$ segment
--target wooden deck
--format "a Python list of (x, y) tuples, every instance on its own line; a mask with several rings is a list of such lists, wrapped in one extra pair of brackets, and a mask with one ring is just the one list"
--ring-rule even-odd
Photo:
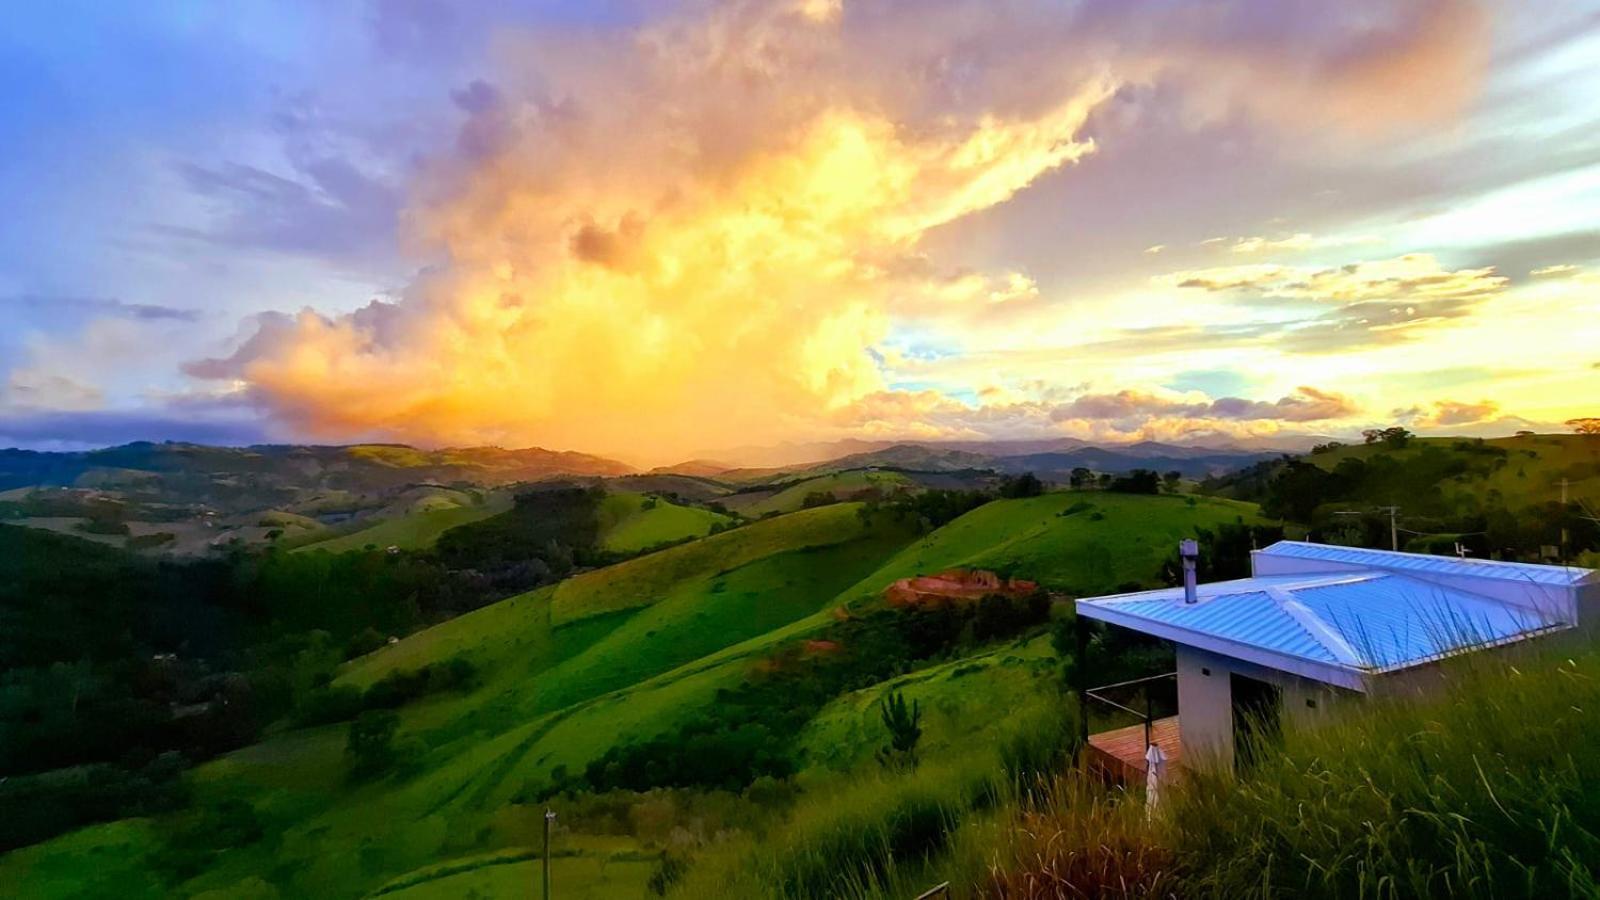
[[(1143, 784), (1146, 771), (1145, 754), (1146, 750), (1144, 725), (1140, 724), (1090, 735), (1086, 752), (1086, 761), (1091, 771), (1100, 771), (1110, 778), (1124, 784)], [(1161, 748), (1168, 760), (1168, 771), (1173, 772), (1181, 766), (1181, 750), (1179, 716), (1156, 719), (1152, 724), (1151, 733), (1153, 742)]]

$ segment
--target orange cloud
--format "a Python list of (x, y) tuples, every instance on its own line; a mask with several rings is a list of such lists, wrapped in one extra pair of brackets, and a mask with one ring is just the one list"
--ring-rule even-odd
[(1474, 403), (1444, 400), (1433, 402), (1431, 411), (1419, 407), (1406, 410), (1397, 410), (1396, 415), (1416, 428), (1436, 428), (1478, 424), (1496, 419), (1500, 413), (1500, 405), (1492, 401), (1486, 400)]
[[(233, 380), (275, 415), (316, 438), (374, 435), (425, 443), (497, 443), (576, 447), (655, 463), (713, 448), (836, 429), (1008, 427), (1010, 413), (920, 416), (888, 407), (883, 347), (895, 322), (1014, 308), (1040, 299), (1026, 272), (967, 272), (923, 257), (929, 232), (1001, 205), (1044, 175), (1095, 152), (1083, 129), (1091, 114), (1127, 80), (1170, 76), (1198, 93), (1221, 91), (1271, 115), (1306, 106), (1326, 82), (1261, 47), (1234, 55), (1254, 78), (1248, 85), (1215, 72), (1192, 46), (1122, 48), (1053, 3), (1021, 4), (1002, 15), (980, 0), (915, 4), (915, 16), (876, 15), (836, 0), (711, 0), (629, 32), (503, 33), (495, 49), (496, 85), (476, 84), (456, 96), (469, 117), (458, 139), (459, 158), (427, 165), (406, 220), (409, 244), (436, 265), (394, 300), (335, 317), (311, 311), (260, 316), (256, 333), (228, 357), (192, 364), (191, 375)], [(1323, 49), (1320, 65), (1349, 81), (1372, 63)], [(1279, 420), (1298, 407), (1215, 411), (1218, 420)], [(1048, 407), (1020, 405), (1032, 427), (1050, 427)], [(1252, 96), (1265, 85), (1296, 104), (1256, 104)], [(1384, 36), (1422, 21), (1402, 17)]]

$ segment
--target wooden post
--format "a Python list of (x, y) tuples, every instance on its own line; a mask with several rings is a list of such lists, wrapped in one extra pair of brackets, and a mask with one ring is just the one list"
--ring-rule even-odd
[(543, 900), (550, 900), (550, 845), (551, 825), (556, 816), (553, 810), (547, 809), (544, 815), (543, 836), (543, 850), (542, 873)]
[(1087, 747), (1089, 731), (1087, 699), (1087, 654), (1089, 639), (1087, 622), (1074, 611), (1076, 636), (1076, 657), (1073, 664), (1075, 687), (1078, 699), (1079, 727), (1080, 747)]
[(1152, 742), (1152, 706), (1149, 686), (1147, 682), (1143, 687), (1145, 703), (1144, 722), (1145, 748), (1147, 752)]

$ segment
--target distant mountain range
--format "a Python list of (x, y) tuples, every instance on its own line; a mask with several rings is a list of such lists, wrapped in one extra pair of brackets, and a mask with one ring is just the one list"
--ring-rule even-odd
[(1008, 440), (932, 441), (870, 441), (853, 439), (825, 442), (784, 443), (770, 446), (730, 448), (678, 466), (664, 467), (658, 471), (674, 471), (683, 474), (710, 474), (704, 467), (722, 465), (724, 469), (790, 469), (854, 458), (910, 446), (922, 447), (929, 451), (957, 451), (999, 458), (1070, 452), (1087, 448), (1096, 448), (1129, 456), (1176, 458), (1244, 454), (1306, 453), (1312, 446), (1337, 439), (1318, 435), (1289, 435), (1244, 439), (1212, 437), (1174, 442), (1141, 441), (1128, 443), (1086, 440), (1072, 437)]
[(106, 449), (78, 452), (0, 451), (0, 492), (20, 487), (70, 487), (122, 492), (154, 502), (270, 507), (308, 491), (334, 491), (355, 494), (379, 493), (423, 482), (466, 483), (489, 486), (563, 476), (612, 476), (632, 473), (634, 468), (611, 459), (575, 452), (538, 449), (508, 450), (493, 448), (422, 450), (403, 445), (375, 444), (347, 446), (272, 445), (232, 448), (180, 443), (138, 442)]
[[(231, 448), (182, 443), (140, 442), (93, 451), (67, 452), (0, 450), (0, 492), (27, 487), (55, 487), (109, 491), (147, 502), (212, 506), (231, 509), (281, 507), (310, 492), (376, 495), (421, 483), (495, 486), (551, 479), (675, 476), (745, 482), (862, 468), (891, 468), (927, 472), (987, 470), (1003, 473), (1030, 471), (1049, 479), (1064, 480), (1074, 467), (1119, 474), (1136, 468), (1179, 471), (1188, 478), (1220, 474), (1275, 456), (1280, 450), (1237, 446), (1178, 445), (1153, 442), (1101, 446), (1072, 438), (1019, 441), (909, 442), (844, 441), (786, 445), (757, 452), (738, 451), (717, 459), (697, 459), (644, 472), (619, 461), (586, 453), (535, 448), (512, 450), (487, 447), (426, 450), (391, 443), (344, 446), (274, 445)], [(795, 460), (751, 467), (750, 458)]]
[(978, 469), (988, 469), (1007, 474), (1033, 473), (1048, 480), (1065, 481), (1075, 467), (1118, 474), (1142, 468), (1164, 472), (1178, 470), (1184, 477), (1198, 478), (1230, 472), (1278, 456), (1278, 452), (1240, 449), (1228, 450), (1170, 445), (1153, 442), (1103, 447), (1076, 442), (1077, 446), (1056, 444), (1054, 449), (1008, 452), (1025, 449), (1010, 442), (986, 445), (970, 444), (966, 447), (988, 446), (990, 451), (954, 448), (946, 444), (900, 444), (873, 451), (848, 455), (812, 467), (816, 472), (859, 468), (878, 467), (937, 472)]

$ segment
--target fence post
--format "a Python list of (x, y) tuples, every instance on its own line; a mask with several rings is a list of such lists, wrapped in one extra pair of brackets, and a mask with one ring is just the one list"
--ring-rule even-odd
[(1144, 721), (1145, 743), (1146, 751), (1152, 743), (1152, 727), (1153, 719), (1151, 693), (1148, 683), (1143, 688), (1145, 703)]
[(1078, 709), (1080, 748), (1087, 746), (1089, 731), (1087, 699), (1087, 662), (1088, 632), (1085, 620), (1075, 615), (1076, 647), (1076, 657), (1073, 661), (1073, 667), (1075, 686), (1078, 699)]

